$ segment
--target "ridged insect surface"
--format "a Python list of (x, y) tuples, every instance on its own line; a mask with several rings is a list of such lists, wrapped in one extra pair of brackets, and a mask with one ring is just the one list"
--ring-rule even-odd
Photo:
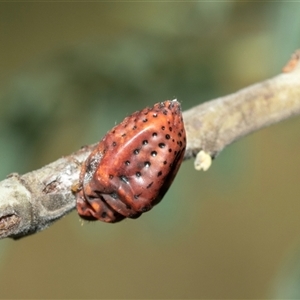
[(125, 218), (137, 218), (144, 212), (149, 210), (161, 200), (169, 188), (175, 177), (183, 159), (186, 145), (186, 136), (182, 116), (180, 103), (176, 100), (169, 100), (155, 104), (152, 108), (146, 108), (127, 117), (119, 124), (110, 130), (98, 144), (89, 156), (83, 165), (80, 177), (80, 187), (76, 197), (78, 214), (83, 218), (89, 220), (99, 220), (112, 223), (120, 221)]

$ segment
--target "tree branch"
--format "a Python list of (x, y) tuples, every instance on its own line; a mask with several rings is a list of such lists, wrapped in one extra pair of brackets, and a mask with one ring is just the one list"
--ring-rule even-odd
[[(248, 87), (230, 95), (206, 102), (183, 113), (187, 135), (187, 148), (185, 157), (190, 158), (195, 156), (202, 150), (213, 158), (221, 152), (224, 147), (250, 133), (293, 116), (300, 114), (300, 50), (298, 50), (283, 69), (283, 73), (275, 77)], [(195, 164), (199, 163), (196, 160)]]
[[(226, 146), (246, 135), (262, 128), (293, 116), (300, 114), (300, 51), (297, 51), (283, 70), (282, 74), (260, 83), (248, 87), (230, 95), (209, 101), (184, 112), (183, 114), (187, 136), (187, 146), (185, 159), (196, 157), (195, 168), (205, 170), (209, 168), (212, 158), (216, 157)], [(0, 238), (10, 237), (17, 239), (37, 232), (46, 228), (75, 208), (75, 197), (72, 192), (78, 183), (81, 166), (95, 145), (85, 147), (69, 156), (60, 159), (38, 170), (30, 172), (21, 176), (15, 173), (10, 175), (0, 183)]]

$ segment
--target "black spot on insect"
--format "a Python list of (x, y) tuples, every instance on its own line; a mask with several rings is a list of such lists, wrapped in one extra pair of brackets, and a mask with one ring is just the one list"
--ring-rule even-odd
[(126, 135), (126, 133), (124, 133), (120, 136), (125, 137)]
[(140, 172), (136, 172), (136, 177), (141, 177), (141, 173)]
[(122, 181), (127, 184), (129, 184), (129, 180), (128, 179), (125, 175), (121, 175), (120, 177), (121, 181)]
[(147, 162), (144, 162), (144, 166), (146, 167), (150, 167), (151, 163), (149, 161), (145, 161)]
[(114, 176), (110, 174), (109, 177), (109, 179), (113, 179)]
[(134, 130), (138, 127), (135, 125), (131, 128)]
[(149, 120), (146, 118), (142, 120), (144, 121), (142, 122), (147, 122)]
[(153, 182), (151, 182), (146, 188), (148, 189), (149, 188), (153, 185)]
[(157, 135), (157, 133), (155, 132), (151, 135), (154, 137), (158, 136)]
[(168, 134), (166, 134), (165, 137), (166, 139), (170, 139), (170, 135)]
[(169, 131), (173, 132), (172, 131), (172, 127), (169, 127)]
[(167, 115), (168, 113), (168, 111), (164, 109), (163, 112), (164, 115)]
[(164, 130), (165, 130), (165, 126), (162, 126), (161, 129)]
[(139, 154), (139, 149), (136, 149), (132, 152), (136, 155)]
[(113, 142), (112, 145), (114, 147), (118, 144), (115, 142)]
[(137, 194), (133, 196), (135, 197), (133, 198), (138, 199), (139, 198), (141, 194)]
[(180, 137), (183, 135), (179, 132), (178, 135)]
[(171, 147), (168, 151), (171, 153), (172, 151)]
[(167, 163), (167, 161), (164, 161), (163, 164), (166, 165)]
[(148, 140), (143, 140), (142, 144), (145, 145), (149, 144), (148, 143)]
[(111, 192), (111, 196), (113, 199), (117, 199), (118, 198), (117, 193), (113, 192), (112, 194)]
[(125, 161), (125, 165), (128, 166), (130, 165), (130, 161), (126, 160), (128, 161)]
[(115, 130), (114, 131), (113, 129), (112, 134), (115, 134)]
[(157, 173), (157, 177), (160, 177), (162, 175), (162, 171), (160, 171)]
[(153, 117), (157, 117), (157, 113), (155, 113), (154, 112)]
[(152, 155), (153, 157), (157, 155), (157, 152), (156, 151), (152, 151), (151, 153), (151, 157)]
[(165, 146), (165, 144), (163, 143), (159, 143), (159, 147), (162, 148), (166, 147)]

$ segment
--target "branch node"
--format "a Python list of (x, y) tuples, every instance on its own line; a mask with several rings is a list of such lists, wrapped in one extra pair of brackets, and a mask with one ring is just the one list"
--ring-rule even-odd
[(282, 70), (283, 73), (288, 73), (293, 71), (297, 66), (300, 60), (300, 49), (297, 49), (292, 55), (290, 59), (287, 64), (286, 64)]

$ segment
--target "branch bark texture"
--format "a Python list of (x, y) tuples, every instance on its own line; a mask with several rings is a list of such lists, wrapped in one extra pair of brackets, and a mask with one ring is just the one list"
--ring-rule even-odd
[[(216, 157), (226, 146), (246, 135), (267, 126), (296, 115), (300, 114), (300, 53), (298, 50), (293, 56), (281, 74), (275, 77), (248, 87), (230, 95), (209, 101), (187, 110), (183, 114), (187, 136), (187, 147), (185, 155), (185, 159), (196, 157), (195, 166), (199, 169), (208, 169), (212, 157)], [(38, 170), (22, 175), (12, 174), (0, 183), (0, 238), (10, 237), (16, 239), (35, 233), (46, 228), (75, 208), (75, 197), (72, 192), (78, 183), (81, 166), (95, 145), (89, 145), (66, 157), (60, 159)]]

